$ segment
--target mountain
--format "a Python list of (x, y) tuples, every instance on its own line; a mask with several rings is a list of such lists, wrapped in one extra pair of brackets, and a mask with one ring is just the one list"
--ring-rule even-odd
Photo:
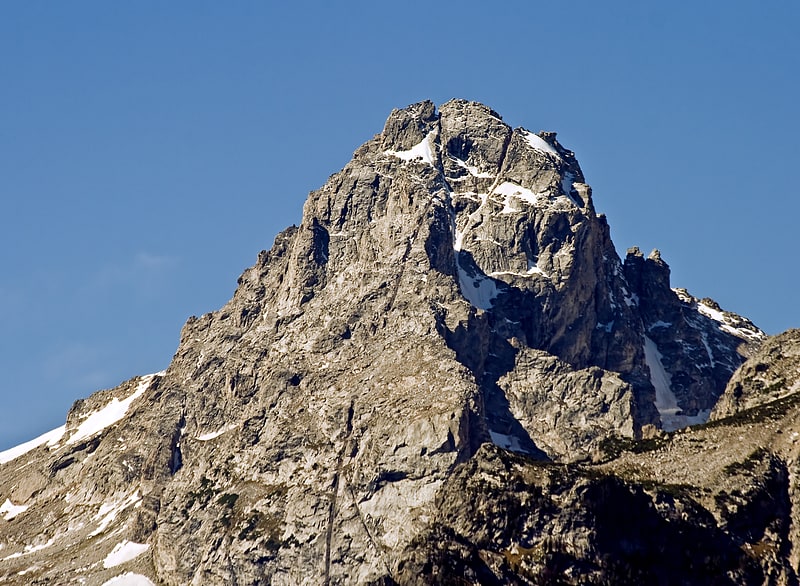
[(300, 225), (287, 228), (241, 277), (232, 299), (218, 311), (187, 320), (170, 367), (75, 402), (63, 427), (0, 455), (0, 577), (11, 584), (406, 584), (797, 583), (797, 396), (796, 338), (769, 339), (750, 321), (671, 286), (669, 268), (657, 250), (646, 257), (636, 248), (620, 259), (574, 154), (559, 143), (555, 133), (514, 129), (483, 104), (454, 99), (438, 108), (425, 101), (391, 113), (382, 132), (359, 148), (349, 163), (307, 198)]

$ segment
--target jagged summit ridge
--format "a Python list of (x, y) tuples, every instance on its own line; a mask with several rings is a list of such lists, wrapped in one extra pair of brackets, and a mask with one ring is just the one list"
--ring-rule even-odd
[[(759, 331), (712, 305), (671, 289), (668, 266), (659, 256), (630, 251), (623, 263), (615, 251), (605, 217), (596, 213), (589, 188), (574, 154), (559, 143), (555, 135), (511, 128), (490, 107), (454, 99), (438, 109), (429, 101), (391, 112), (382, 132), (357, 149), (352, 160), (306, 200), (300, 225), (285, 229), (241, 276), (232, 299), (221, 310), (187, 320), (174, 358), (167, 371), (96, 395), (72, 408), (63, 437), (50, 436), (4, 463), (0, 497), (10, 525), (0, 528), (0, 576), (29, 575), (44, 582), (89, 578), (99, 584), (120, 572), (101, 563), (124, 552), (138, 552), (127, 567), (162, 583), (414, 583), (402, 567), (418, 556), (440, 508), (435, 500), (456, 490), (454, 471), (492, 461), (490, 477), (511, 461), (589, 462), (601, 458), (609, 440), (627, 440), (705, 420), (735, 369), (761, 340)], [(507, 460), (503, 450), (520, 453), (522, 460)]]

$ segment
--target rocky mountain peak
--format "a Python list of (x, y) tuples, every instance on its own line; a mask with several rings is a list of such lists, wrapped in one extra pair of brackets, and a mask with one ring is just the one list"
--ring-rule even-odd
[[(300, 224), (284, 230), (241, 276), (232, 299), (221, 310), (187, 320), (174, 359), (165, 373), (139, 378), (75, 404), (64, 429), (3, 458), (0, 500), (9, 499), (14, 525), (0, 526), (0, 576), (29, 575), (43, 582), (90, 578), (99, 584), (115, 575), (120, 550), (131, 556), (122, 563), (162, 583), (413, 583), (418, 556), (435, 556), (423, 547), (443, 522), (441, 501), (484, 466), (487, 478), (557, 482), (534, 468), (550, 462), (573, 465), (602, 461), (610, 442), (628, 441), (706, 421), (733, 372), (765, 337), (751, 322), (670, 285), (670, 269), (657, 250), (646, 258), (635, 248), (621, 262), (604, 216), (596, 214), (591, 192), (574, 154), (559, 143), (555, 133), (512, 128), (486, 105), (454, 99), (437, 108), (428, 100), (390, 113), (381, 133), (360, 147), (350, 162), (307, 198)], [(605, 487), (581, 476), (570, 499), (578, 501), (584, 486)], [(647, 510), (642, 491), (623, 497)], [(628, 490), (613, 481), (608, 490)]]

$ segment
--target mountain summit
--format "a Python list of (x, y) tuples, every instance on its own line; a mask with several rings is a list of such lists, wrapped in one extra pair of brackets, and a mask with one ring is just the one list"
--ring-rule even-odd
[[(738, 367), (761, 347), (766, 337), (752, 322), (670, 285), (670, 270), (657, 250), (646, 257), (636, 248), (620, 259), (574, 154), (559, 143), (555, 133), (513, 128), (483, 104), (454, 99), (438, 108), (426, 101), (390, 113), (382, 132), (356, 150), (352, 160), (306, 200), (300, 225), (287, 228), (240, 278), (232, 300), (216, 312), (186, 321), (174, 359), (165, 372), (138, 378), (74, 403), (64, 427), (0, 455), (0, 578), (10, 583), (171, 584), (556, 584), (671, 582), (722, 583), (772, 579), (796, 581), (794, 508), (793, 444), (785, 441), (795, 418), (790, 375), (766, 397), (738, 376), (739, 396), (726, 386)], [(772, 452), (752, 432), (732, 446), (747, 415), (779, 402), (769, 425), (788, 429)], [(775, 519), (765, 511), (782, 494)], [(723, 397), (713, 422), (703, 425)]]

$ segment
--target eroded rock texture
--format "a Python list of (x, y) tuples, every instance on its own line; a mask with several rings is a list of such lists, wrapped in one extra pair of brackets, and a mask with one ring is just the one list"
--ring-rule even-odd
[[(319, 584), (794, 583), (797, 567), (795, 407), (786, 397), (798, 391), (796, 368), (786, 375), (780, 394), (727, 390), (719, 417), (782, 399), (756, 433), (742, 430), (743, 417), (723, 419), (694, 432), (663, 433), (706, 421), (735, 370), (766, 338), (752, 323), (669, 285), (669, 269), (656, 251), (647, 258), (633, 249), (622, 263), (575, 157), (550, 133), (514, 129), (483, 104), (454, 99), (438, 108), (426, 101), (391, 113), (382, 132), (359, 148), (349, 164), (308, 197), (299, 226), (289, 227), (242, 275), (232, 299), (220, 310), (186, 322), (173, 361), (165, 372), (135, 379), (74, 404), (64, 428), (0, 460), (0, 580), (19, 584), (103, 583), (128, 571), (159, 584)], [(734, 378), (744, 390), (757, 366), (750, 362)], [(753, 358), (769, 364), (770, 350)], [(746, 437), (728, 446), (726, 437)]]

